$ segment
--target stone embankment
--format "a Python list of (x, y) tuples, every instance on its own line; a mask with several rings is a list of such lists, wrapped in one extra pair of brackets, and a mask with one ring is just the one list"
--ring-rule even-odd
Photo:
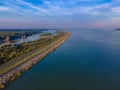
[(27, 71), (34, 65), (38, 62), (44, 57), (48, 54), (53, 51), (68, 39), (70, 35), (70, 33), (67, 33), (66, 35), (62, 37), (51, 45), (52, 46), (47, 47), (47, 48), (37, 55), (33, 57), (29, 60), (12, 69), (7, 72), (2, 74), (1, 76), (0, 74), (0, 90), (4, 90), (4, 87), (9, 83), (19, 77), (25, 72)]

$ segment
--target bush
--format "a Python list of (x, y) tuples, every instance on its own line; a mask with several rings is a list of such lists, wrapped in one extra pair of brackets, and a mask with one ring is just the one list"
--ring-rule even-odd
[(5, 87), (3, 84), (0, 84), (0, 90), (3, 90)]

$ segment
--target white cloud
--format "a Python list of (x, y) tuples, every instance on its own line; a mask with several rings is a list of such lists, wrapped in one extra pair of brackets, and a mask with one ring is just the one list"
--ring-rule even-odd
[(112, 21), (119, 22), (120, 24), (120, 17), (115, 17), (117, 18), (111, 18)]
[(78, 8), (79, 7), (75, 8), (75, 10), (76, 12), (83, 13), (90, 15), (101, 15), (107, 13), (103, 11), (105, 10), (103, 9), (107, 9), (110, 8), (111, 4), (105, 4), (107, 3), (99, 5), (89, 6), (81, 6)]
[(22, 0), (15, 0), (20, 4), (22, 4), (27, 6), (33, 9), (35, 9), (41, 12), (46, 13), (47, 11), (47, 10), (36, 6), (30, 3), (26, 2)]
[(7, 11), (11, 9), (9, 7), (1, 6), (0, 7), (0, 11)]
[(112, 12), (116, 13), (120, 13), (120, 6), (116, 6), (118, 7), (113, 7), (112, 10)]
[[(19, 18), (16, 19), (20, 19), (21, 16), (25, 17), (24, 18), (23, 22), (24, 21), (26, 17), (30, 20), (32, 19), (36, 21), (39, 20), (44, 20), (48, 19), (49, 20), (47, 21), (52, 20), (54, 21), (63, 19), (63, 22), (67, 21), (70, 21), (67, 19), (73, 20), (74, 23), (78, 21), (79, 21), (78, 24), (82, 21), (78, 19), (84, 18), (81, 20), (86, 20), (86, 21), (84, 22), (88, 22), (90, 20), (94, 22), (95, 22), (94, 20), (98, 21), (96, 19), (96, 17), (99, 21), (99, 16), (105, 18), (108, 16), (107, 18), (111, 18), (114, 16), (115, 17), (114, 13), (120, 13), (120, 8), (119, 6), (115, 6), (116, 3), (110, 2), (111, 3), (106, 3), (96, 4), (97, 1), (102, 1), (100, 0), (42, 0), (42, 6), (41, 3), (37, 3), (37, 5), (31, 2), (29, 1), (31, 0), (3, 0), (5, 6), (0, 6), (0, 11), (6, 11), (10, 12), (10, 16), (12, 12), (12, 16), (13, 15)], [(115, 23), (116, 25), (118, 21), (119, 22), (120, 19), (118, 18), (113, 18), (114, 19), (102, 21), (95, 23), (94, 27), (95, 26), (100, 25), (98, 26), (103, 26), (109, 23), (113, 23), (107, 26), (110, 26)], [(88, 20), (87, 21), (86, 18), (87, 17)], [(13, 11), (10, 11), (11, 9)], [(85, 17), (82, 16), (85, 15)], [(91, 20), (92, 18), (94, 19), (92, 20)], [(65, 17), (68, 16), (67, 18)], [(75, 19), (77, 18), (78, 20)], [(88, 3), (89, 1), (89, 5)], [(92, 1), (92, 5), (91, 3)], [(14, 16), (13, 18), (15, 18)], [(67, 22), (69, 23), (71, 22)], [(81, 3), (82, 2), (84, 3)], [(3, 12), (0, 12), (1, 13)], [(94, 18), (95, 17), (95, 19)]]
[[(32, 15), (43, 15), (47, 16), (60, 15), (58, 16), (63, 15), (74, 15), (84, 13), (82, 14), (93, 15), (99, 15), (100, 12), (102, 14), (104, 11), (105, 10), (101, 11), (100, 10), (107, 8), (111, 7), (110, 6), (110, 4), (108, 3), (99, 4), (91, 6), (92, 5), (78, 5), (77, 2), (92, 2), (90, 1), (94, 2), (92, 1), (96, 2), (96, 0), (61, 0), (55, 1), (57, 0), (53, 1), (55, 0), (51, 1), (53, 0), (49, 1), (51, 0), (42, 0), (44, 4), (44, 8), (42, 7), (40, 6), (42, 5), (37, 5), (37, 6), (33, 3), (28, 2), (24, 0), (8, 0), (6, 3), (4, 0), (5, 5), (7, 2), (8, 7), (11, 7), (14, 11), (15, 12), (19, 13), (20, 15), (22, 10), (22, 14), (27, 15), (27, 14)], [(23, 6), (25, 7), (22, 7)], [(26, 8), (27, 7), (29, 8)]]
[(113, 28), (120, 27), (120, 23), (119, 25), (120, 21), (120, 20), (119, 16), (118, 18), (114, 17), (116, 18), (111, 18), (99, 20), (95, 22), (94, 23), (93, 25), (99, 28), (101, 27), (102, 28), (108, 27), (109, 28)]

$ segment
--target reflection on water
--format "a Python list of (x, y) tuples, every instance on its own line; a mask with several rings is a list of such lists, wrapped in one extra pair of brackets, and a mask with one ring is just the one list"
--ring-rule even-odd
[(36, 65), (29, 71), (6, 88), (6, 90), (120, 90), (120, 44), (119, 46), (120, 40), (120, 32), (118, 32), (110, 30), (89, 30), (91, 29), (86, 30), (82, 30), (78, 29), (80, 30), (70, 30), (72, 33), (71, 37), (60, 47), (55, 51), (50, 54)]

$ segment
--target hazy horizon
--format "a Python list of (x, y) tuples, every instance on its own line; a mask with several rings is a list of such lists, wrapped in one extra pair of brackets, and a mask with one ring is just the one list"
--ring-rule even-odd
[(1, 29), (14, 28), (85, 28), (83, 27), (92, 28), (116, 28), (120, 27), (119, 22), (120, 24), (120, 0), (0, 0), (0, 27)]

